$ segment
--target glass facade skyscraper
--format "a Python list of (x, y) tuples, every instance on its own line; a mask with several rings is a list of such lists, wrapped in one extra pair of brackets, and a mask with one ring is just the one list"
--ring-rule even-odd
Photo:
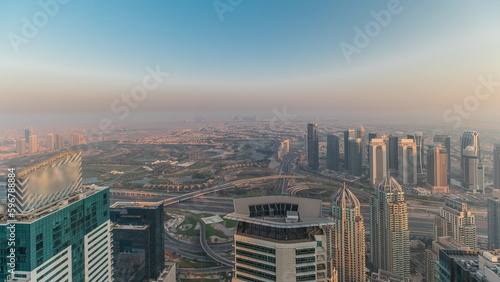
[[(30, 167), (19, 173), (22, 179), (17, 179), (17, 195), (22, 192), (26, 201), (21, 201), (17, 208), (15, 227), (15, 252), (17, 259), (15, 267), (15, 281), (110, 281), (112, 277), (111, 250), (111, 239), (109, 215), (109, 188), (105, 187), (90, 186), (86, 187), (81, 186), (81, 160), (80, 153), (76, 151), (68, 151), (48, 160)], [(37, 176), (56, 171), (64, 171), (71, 162), (70, 170), (76, 169), (77, 173), (73, 175), (68, 175), (67, 182), (57, 178), (41, 178)], [(10, 223), (4, 215), (0, 221), (0, 238), (6, 238), (10, 235), (9, 230)], [(5, 262), (5, 256), (1, 256), (0, 261), (0, 281), (7, 281), (7, 277), (10, 267)], [(0, 240), (0, 249), (7, 250), (7, 240)], [(51, 202), (45, 203), (47, 197), (51, 198)], [(73, 186), (78, 189), (72, 190)]]
[(339, 137), (335, 135), (328, 135), (327, 138), (327, 169), (338, 171), (340, 170), (340, 154), (339, 141)]
[(163, 204), (142, 204), (123, 202), (116, 202), (111, 208), (110, 213), (110, 217), (113, 227), (113, 247), (115, 274), (115, 278), (120, 281), (141, 281), (149, 279), (155, 279), (161, 274), (165, 267), (164, 250), (164, 211)]
[(307, 156), (308, 164), (311, 169), (317, 170), (319, 167), (319, 148), (318, 131), (317, 124), (308, 124), (307, 127)]

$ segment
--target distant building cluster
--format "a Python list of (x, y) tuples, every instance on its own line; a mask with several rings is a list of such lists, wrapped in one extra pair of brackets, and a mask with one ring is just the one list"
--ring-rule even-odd
[[(367, 177), (371, 184), (378, 184), (381, 179), (387, 176), (394, 176), (401, 184), (413, 187), (420, 185), (426, 187), (433, 193), (446, 194), (450, 192), (451, 178), (451, 136), (440, 134), (433, 136), (433, 143), (426, 145), (424, 143), (425, 137), (422, 132), (416, 132), (403, 138), (396, 136), (379, 136), (375, 133), (367, 133), (363, 127), (359, 129), (351, 129), (343, 131), (343, 143), (338, 136), (334, 134), (326, 134), (326, 156), (325, 169), (336, 172), (345, 172), (354, 177)], [(481, 155), (478, 131), (465, 131), (461, 137), (460, 150), (460, 166), (461, 176), (460, 181), (464, 189), (473, 193), (484, 193), (485, 187), (485, 170)], [(305, 154), (308, 167), (312, 170), (320, 170), (319, 136), (317, 124), (308, 124), (305, 138)], [(493, 152), (493, 189), (500, 189), (500, 144), (495, 144)]]
[[(29, 125), (25, 130), (24, 138), (15, 140), (15, 152), (20, 155), (33, 154), (42, 151), (40, 150), (48, 151), (59, 150), (63, 149), (67, 147), (73, 147), (88, 143), (84, 135), (79, 133), (72, 133), (67, 140), (60, 134), (54, 134), (50, 133), (45, 135), (45, 141), (40, 142), (37, 135), (33, 135), (33, 127)], [(40, 146), (41, 143), (44, 146)]]

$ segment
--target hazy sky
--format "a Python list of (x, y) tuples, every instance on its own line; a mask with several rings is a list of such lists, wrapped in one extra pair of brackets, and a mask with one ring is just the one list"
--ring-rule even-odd
[[(61, 114), (120, 115), (110, 107), (121, 94), (130, 94), (133, 88), (141, 85), (148, 66), (170, 74), (155, 90), (148, 91), (146, 99), (130, 110), (131, 115), (147, 112), (248, 111), (272, 112), (273, 108), (337, 113), (347, 115), (355, 115), (361, 112), (375, 115), (422, 115), (438, 117), (476, 92), (480, 77), (497, 76), (490, 96), (474, 108), (474, 115), (492, 115), (500, 111), (500, 4), (499, 0), (483, 1), (386, 1), (282, 0), (242, 0), (240, 4), (232, 7), (238, 0), (89, 1), (73, 1), (55, 6), (56, 0), (35, 1), (0, 1), (0, 116), (4, 125), (24, 116), (24, 124)], [(372, 32), (368, 42), (356, 45), (357, 28), (364, 31), (367, 27)], [(347, 59), (341, 48), (342, 41), (358, 50)], [(373, 25), (375, 14), (392, 16), (382, 24)]]

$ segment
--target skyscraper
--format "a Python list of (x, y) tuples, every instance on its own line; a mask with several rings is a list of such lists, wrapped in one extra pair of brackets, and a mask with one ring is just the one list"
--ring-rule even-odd
[(162, 272), (165, 267), (164, 252), (164, 211), (163, 204), (141, 204), (125, 202), (117, 202), (110, 208), (110, 219), (113, 223), (113, 246), (115, 277), (118, 281), (150, 281), (147, 279), (156, 279)]
[(450, 183), (451, 179), (451, 139), (449, 135), (435, 135), (434, 138), (434, 142), (442, 145), (446, 148), (447, 152), (448, 162), (448, 183)]
[(399, 146), (399, 177), (402, 183), (407, 185), (408, 184), (417, 184), (417, 150), (416, 143), (411, 139), (401, 139)]
[[(57, 281), (111, 281), (112, 277), (111, 246), (111, 240), (109, 214), (109, 187), (81, 186), (81, 153), (76, 151), (68, 151), (27, 168), (17, 173), (16, 177), (15, 198), (16, 221), (15, 226), (15, 253), (17, 258), (14, 281), (36, 281), (40, 282)], [(9, 223), (5, 220), (8, 216), (2, 215), (0, 219), (0, 237), (7, 238)], [(9, 265), (0, 262), (0, 281), (5, 281)]]
[(76, 146), (80, 145), (84, 143), (84, 136), (81, 134), (77, 133), (73, 133), (70, 137), (70, 146)]
[(389, 169), (392, 171), (398, 171), (398, 159), (399, 155), (398, 151), (399, 145), (397, 136), (389, 136), (389, 146), (388, 150), (389, 154)]
[(487, 200), (488, 215), (488, 249), (496, 249), (500, 248), (500, 191), (494, 190), (492, 197)]
[(280, 142), (278, 146), (278, 159), (282, 159), (284, 156), (290, 152), (290, 140), (285, 140), (281, 142)]
[(388, 157), (387, 144), (386, 140), (382, 139), (372, 139), (369, 148), (370, 172), (370, 179), (372, 184), (378, 184), (384, 177), (388, 176)]
[(17, 140), (16, 141), (16, 153), (20, 154), (18, 155), (22, 155), (26, 154), (26, 140), (24, 139), (19, 139)]
[(446, 148), (440, 144), (437, 146), (429, 146), (427, 153), (427, 174), (428, 182), (433, 188), (432, 193), (449, 193), (448, 172), (448, 152)]
[(62, 135), (58, 134), (56, 134), (55, 137), (56, 142), (55, 145), (56, 149), (63, 149), (65, 144), (64, 143), (64, 137)]
[(495, 144), (494, 148), (493, 157), (493, 167), (494, 185), (494, 189), (500, 189), (500, 144)]
[(445, 205), (441, 210), (439, 215), (435, 217), (435, 225), (434, 236), (435, 240), (439, 237), (446, 236), (450, 236), (452, 237), (461, 243), (468, 246), (473, 249), (477, 249), (477, 236), (476, 231), (475, 218), (471, 211), (468, 210), (467, 204), (455, 199), (447, 198), (445, 200)]
[(471, 145), (466, 147), (466, 148), (462, 150), (463, 178), (462, 183), (463, 181), (463, 187), (468, 190), (474, 193), (479, 192), (477, 191), (482, 191), (482, 183), (479, 182), (483, 179), (481, 173), (483, 173), (482, 169), (482, 165), (477, 154), (477, 149)]
[(29, 151), (30, 153), (34, 153), (38, 152), (38, 140), (36, 135), (30, 135), (29, 140)]
[(26, 127), (25, 130), (25, 140), (28, 144), (29, 143), (30, 137), (33, 133), (33, 129), (32, 126), (28, 126), (30, 127)]
[(414, 134), (412, 135), (407, 135), (407, 138), (410, 139), (414, 140), (415, 144), (416, 144), (417, 158), (417, 173), (423, 173), (424, 163), (424, 142), (423, 133), (421, 132), (414, 132)]
[(53, 150), (55, 149), (56, 141), (55, 136), (52, 134), (48, 134), (47, 137), (47, 147), (49, 150)]
[(404, 197), (404, 193), (399, 183), (393, 178), (389, 176), (383, 179), (378, 186), (375, 186), (375, 193), (371, 198), (370, 202), (371, 228), (371, 258), (373, 263), (376, 268), (385, 270), (397, 275), (408, 277), (410, 273), (410, 241), (409, 234), (407, 204)]
[[(365, 129), (361, 126), (359, 130), (355, 130), (351, 129), (344, 131), (344, 163), (345, 169), (349, 170), (349, 140), (351, 139), (355, 139), (360, 138), (363, 140), (365, 137)], [(362, 152), (362, 158), (363, 156), (364, 152), (363, 154)], [(360, 143), (363, 145), (363, 142)]]
[(321, 200), (286, 196), (269, 196), (234, 199), (235, 212), (225, 217), (238, 222), (234, 236), (235, 258), (235, 281), (320, 281), (325, 282), (330, 281), (334, 274), (328, 254), (333, 222), (321, 216)]
[(338, 277), (339, 281), (354, 282), (366, 280), (365, 267), (366, 254), (365, 245), (365, 235), (364, 222), (360, 210), (360, 204), (358, 200), (355, 196), (344, 184), (331, 198), (331, 212), (330, 219), (334, 222), (331, 239), (331, 251), (330, 255), (333, 266), (338, 272)]
[(339, 141), (339, 137), (335, 135), (327, 135), (327, 169), (338, 171), (340, 170), (340, 154)]
[(308, 124), (307, 127), (307, 156), (308, 164), (311, 169), (317, 170), (319, 167), (319, 144), (317, 124)]
[(362, 159), (363, 153), (362, 138), (350, 138), (348, 144), (349, 149), (348, 154), (348, 161), (349, 165), (348, 168), (348, 172), (350, 175), (357, 176), (361, 176), (362, 174)]
[(476, 157), (479, 161), (481, 159), (480, 150), (479, 134), (475, 131), (464, 131), (463, 135), (461, 139), (461, 150), (460, 148), (461, 156), (461, 167), (463, 172), (465, 168), (464, 151), (466, 149), (470, 146), (472, 151), (471, 154)]

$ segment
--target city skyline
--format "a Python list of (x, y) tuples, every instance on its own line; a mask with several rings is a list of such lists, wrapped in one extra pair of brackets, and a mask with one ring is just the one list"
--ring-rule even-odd
[[(476, 107), (466, 106), (465, 114), (459, 114), (454, 105), (464, 106), (469, 96), (474, 96), (477, 87), (487, 81), (491, 93), (498, 92), (499, 57), (496, 51), (500, 45), (498, 30), (492, 27), (499, 21), (493, 12), (499, 4), (491, 0), (483, 5), (397, 1), (398, 13), (390, 15), (390, 21), (355, 54), (349, 63), (340, 45), (344, 43), (356, 46), (354, 39), (368, 24), (377, 19), (374, 15), (388, 10), (386, 3), (356, 3), (342, 4), (319, 1), (304, 3), (300, 1), (277, 2), (259, 1), (246, 2), (225, 13), (222, 21), (212, 3), (201, 1), (186, 3), (176, 1), (150, 2), (120, 7), (120, 13), (111, 15), (105, 12), (94, 13), (91, 25), (86, 19), (89, 12), (99, 7), (91, 3), (59, 5), (56, 13), (18, 48), (13, 48), (12, 33), (21, 36), (36, 12), (45, 10), (37, 3), (23, 3), (13, 7), (3, 4), (5, 24), (0, 30), (7, 37), (0, 44), (2, 64), (0, 72), (7, 82), (0, 86), (0, 91), (10, 104), (1, 108), (2, 118), (9, 125), (32, 114), (47, 120), (66, 118), (77, 121), (79, 116), (101, 117), (112, 112), (111, 103), (141, 83), (149, 68), (170, 74), (133, 111), (131, 119), (144, 115), (152, 117), (166, 111), (176, 114), (188, 112), (258, 111), (271, 114), (272, 109), (286, 106), (297, 111), (330, 112), (347, 116), (385, 116), (390, 104), (391, 116), (431, 118), (454, 125), (460, 115), (463, 121), (500, 118), (495, 110), (500, 101), (497, 95), (492, 95)], [(129, 18), (148, 19), (139, 25)], [(456, 15), (442, 22), (441, 14)], [(412, 106), (405, 102), (414, 96)], [(426, 16), (425, 24), (421, 17), (423, 10)], [(25, 85), (19, 81), (31, 81)]]
[(500, 28), (500, 1), (488, 0), (479, 3), (399, 0), (375, 1), (275, 0), (197, 0), (91, 1), (43, 0), (0, 3), (0, 96), (0, 282), (48, 282), (53, 281), (108, 282), (244, 281), (393, 282), (500, 281)]

